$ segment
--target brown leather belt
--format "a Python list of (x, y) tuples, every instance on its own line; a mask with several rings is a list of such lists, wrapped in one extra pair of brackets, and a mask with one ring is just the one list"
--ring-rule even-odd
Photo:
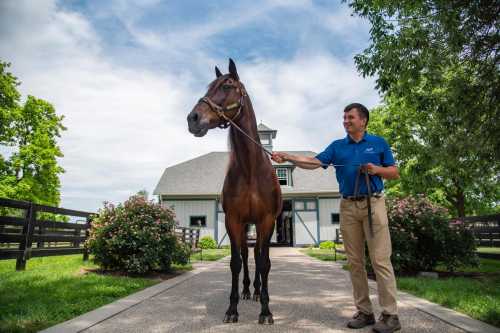
[[(357, 196), (342, 196), (342, 200), (343, 199), (354, 201), (362, 201), (367, 199), (368, 195), (361, 195)], [(381, 198), (383, 195), (383, 193), (381, 192), (375, 192), (377, 193), (372, 193), (371, 197), (377, 198)]]

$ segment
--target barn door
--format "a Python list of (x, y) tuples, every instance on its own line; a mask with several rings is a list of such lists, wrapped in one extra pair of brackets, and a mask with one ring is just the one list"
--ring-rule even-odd
[(294, 200), (294, 217), (295, 245), (308, 245), (312, 244), (319, 245), (318, 234), (318, 220), (317, 201), (314, 199), (308, 199), (304, 200)]

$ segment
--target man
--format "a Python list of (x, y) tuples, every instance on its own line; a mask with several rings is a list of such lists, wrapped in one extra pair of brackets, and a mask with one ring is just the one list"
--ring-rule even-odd
[[(394, 332), (401, 328), (397, 313), (396, 290), (395, 276), (390, 258), (392, 250), (385, 200), (382, 193), (383, 187), (383, 179), (396, 179), (400, 177), (391, 151), (384, 138), (366, 133), (366, 127), (369, 120), (369, 113), (366, 107), (358, 103), (347, 105), (344, 111), (343, 125), (347, 133), (345, 138), (333, 141), (324, 151), (314, 157), (300, 156), (279, 152), (273, 153), (272, 158), (277, 164), (289, 161), (304, 169), (315, 169), (321, 166), (327, 168), (327, 164), (335, 164), (336, 175), (342, 197), (340, 205), (340, 226), (350, 270), (355, 305), (358, 311), (348, 323), (347, 327), (355, 329), (375, 324), (372, 331), (382, 333)], [(376, 324), (369, 296), (368, 282), (365, 267), (365, 240), (368, 247), (371, 262), (376, 275), (380, 307), (384, 310)], [(368, 190), (364, 175), (358, 173), (360, 167), (370, 175), (372, 226), (369, 226), (367, 203)]]

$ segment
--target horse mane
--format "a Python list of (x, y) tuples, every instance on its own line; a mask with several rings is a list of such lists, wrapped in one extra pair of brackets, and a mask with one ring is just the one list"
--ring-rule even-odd
[[(254, 155), (257, 157), (263, 154), (260, 147), (257, 146), (245, 137), (236, 129), (230, 125), (228, 137), (228, 146), (230, 153), (230, 159), (234, 161), (243, 172), (244, 174), (248, 175), (250, 170), (249, 167), (250, 166), (246, 159)], [(246, 131), (246, 133), (254, 138), (254, 140), (260, 143), (260, 139), (258, 135), (256, 119), (252, 104), (248, 95), (244, 99), (244, 106), (240, 118), (235, 120), (239, 126)]]

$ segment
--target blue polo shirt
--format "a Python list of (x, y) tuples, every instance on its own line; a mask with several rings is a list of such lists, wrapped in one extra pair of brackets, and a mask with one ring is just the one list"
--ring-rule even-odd
[[(325, 164), (333, 164), (344, 165), (336, 167), (336, 177), (340, 187), (340, 193), (344, 196), (353, 196), (358, 167), (362, 164), (371, 163), (380, 166), (389, 166), (396, 165), (390, 148), (386, 141), (381, 137), (365, 133), (361, 141), (356, 143), (348, 134), (345, 138), (333, 141), (324, 151), (315, 156), (318, 160)], [(382, 178), (378, 176), (370, 175), (371, 192), (381, 192), (384, 187)], [(359, 194), (367, 194), (367, 189), (364, 177), (361, 177), (359, 181)]]

